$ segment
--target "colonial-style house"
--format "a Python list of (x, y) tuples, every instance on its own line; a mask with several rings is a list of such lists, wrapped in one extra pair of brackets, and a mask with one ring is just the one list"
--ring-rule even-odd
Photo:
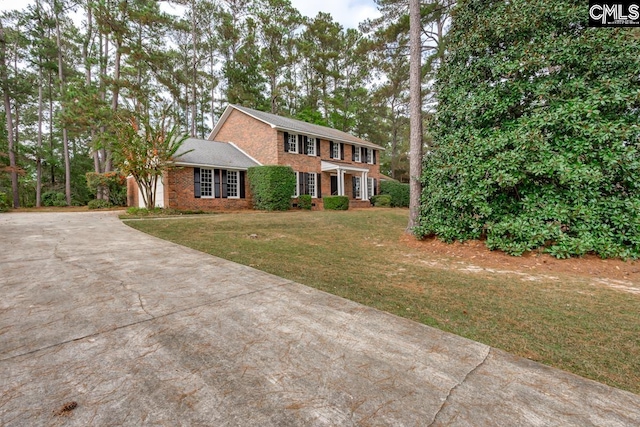
[[(345, 132), (236, 105), (229, 105), (226, 109), (207, 140), (187, 139), (178, 154), (187, 153), (176, 157), (175, 166), (165, 174), (156, 196), (158, 206), (180, 209), (196, 209), (211, 210), (251, 208), (250, 186), (246, 178), (246, 170), (250, 167), (260, 165), (289, 165), (295, 171), (297, 180), (296, 193), (292, 201), (292, 208), (297, 205), (297, 196), (304, 194), (311, 195), (314, 209), (323, 209), (322, 197), (332, 195), (344, 195), (349, 197), (351, 207), (370, 207), (369, 198), (377, 193), (380, 179), (379, 158), (381, 147)], [(134, 183), (131, 178), (128, 187), (129, 206), (139, 206), (142, 200)]]

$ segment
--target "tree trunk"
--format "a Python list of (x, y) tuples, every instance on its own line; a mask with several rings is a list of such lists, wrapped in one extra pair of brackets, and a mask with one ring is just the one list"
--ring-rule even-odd
[(14, 142), (14, 128), (11, 108), (7, 70), (6, 55), (7, 46), (3, 27), (0, 20), (0, 79), (2, 86), (5, 113), (7, 126), (8, 138), (9, 161), (12, 189), (13, 207), (16, 208), (20, 207), (18, 184), (18, 179), (16, 158)]
[[(61, 114), (64, 114), (64, 103), (65, 85), (63, 69), (62, 49), (61, 40), (61, 33), (60, 26), (59, 11), (56, 3), (55, 11), (56, 27), (56, 39), (58, 51), (58, 72), (60, 88), (60, 95), (63, 100), (60, 105)], [(63, 151), (65, 170), (65, 192), (66, 202), (69, 207), (71, 204), (71, 171), (68, 140), (66, 125), (62, 127), (63, 147)]]
[(37, 140), (36, 163), (36, 207), (41, 207), (42, 177), (42, 156), (43, 124), (43, 76), (41, 59), (39, 56), (38, 73), (38, 129)]
[(410, 207), (410, 211), (409, 220), (407, 228), (409, 232), (419, 224), (419, 214), (421, 190), (422, 156), (422, 107), (421, 84), (421, 30), (420, 7), (420, 0), (409, 0), (410, 12)]

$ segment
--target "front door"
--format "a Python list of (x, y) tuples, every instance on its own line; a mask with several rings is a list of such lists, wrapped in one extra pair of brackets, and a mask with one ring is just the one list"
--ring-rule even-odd
[(332, 175), (331, 178), (331, 195), (337, 195), (338, 193), (338, 182), (337, 178), (339, 178), (335, 175)]

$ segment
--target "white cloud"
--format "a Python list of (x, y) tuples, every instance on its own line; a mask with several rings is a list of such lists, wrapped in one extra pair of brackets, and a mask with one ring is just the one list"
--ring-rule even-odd
[(301, 14), (310, 17), (315, 17), (320, 11), (331, 14), (334, 20), (338, 22), (345, 28), (357, 28), (359, 23), (366, 19), (375, 18), (380, 15), (373, 0), (291, 0), (292, 5), (299, 10)]
[[(380, 15), (373, 0), (291, 0), (292, 5), (299, 10), (302, 15), (310, 17), (315, 17), (321, 11), (331, 14), (334, 20), (338, 22), (345, 28), (357, 28), (359, 23), (366, 19), (375, 18)], [(0, 0), (0, 12), (7, 10), (23, 9), (28, 4), (33, 2), (30, 0)]]

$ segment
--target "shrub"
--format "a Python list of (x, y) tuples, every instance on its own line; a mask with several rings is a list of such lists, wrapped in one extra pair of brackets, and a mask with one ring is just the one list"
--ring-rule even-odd
[(310, 210), (312, 209), (312, 199), (311, 195), (300, 195), (298, 199), (298, 204), (301, 209)]
[(104, 200), (97, 199), (99, 200), (93, 200), (89, 201), (87, 205), (89, 209), (101, 209), (110, 208), (114, 206), (108, 201)]
[(7, 212), (10, 206), (6, 193), (2, 192), (0, 192), (0, 212)]
[(146, 208), (133, 207), (129, 207), (126, 212), (130, 215), (139, 216), (144, 216), (149, 215), (150, 211)]
[(50, 191), (42, 194), (42, 206), (48, 207), (55, 206), (67, 206), (65, 194), (60, 192)]
[(109, 197), (109, 201), (112, 205), (123, 206), (126, 204), (126, 177), (117, 172), (98, 173), (90, 172), (86, 174), (87, 187), (95, 194), (107, 192)]
[(409, 207), (410, 193), (410, 189), (409, 184), (402, 183), (394, 181), (380, 181), (380, 195), (389, 195), (391, 200), (390, 201), (390, 206), (395, 207)]
[(349, 206), (349, 198), (346, 196), (325, 196), (323, 198), (324, 210), (348, 210)]
[(269, 211), (278, 210), (289, 210), (291, 203), (291, 199), (295, 192), (296, 180), (295, 175), (291, 167), (285, 166), (271, 165), (273, 166), (261, 166), (249, 168), (247, 174), (251, 189), (254, 208), (260, 210), (265, 210)]
[(371, 197), (371, 203), (376, 207), (390, 207), (391, 205), (391, 195), (387, 194), (382, 194)]

